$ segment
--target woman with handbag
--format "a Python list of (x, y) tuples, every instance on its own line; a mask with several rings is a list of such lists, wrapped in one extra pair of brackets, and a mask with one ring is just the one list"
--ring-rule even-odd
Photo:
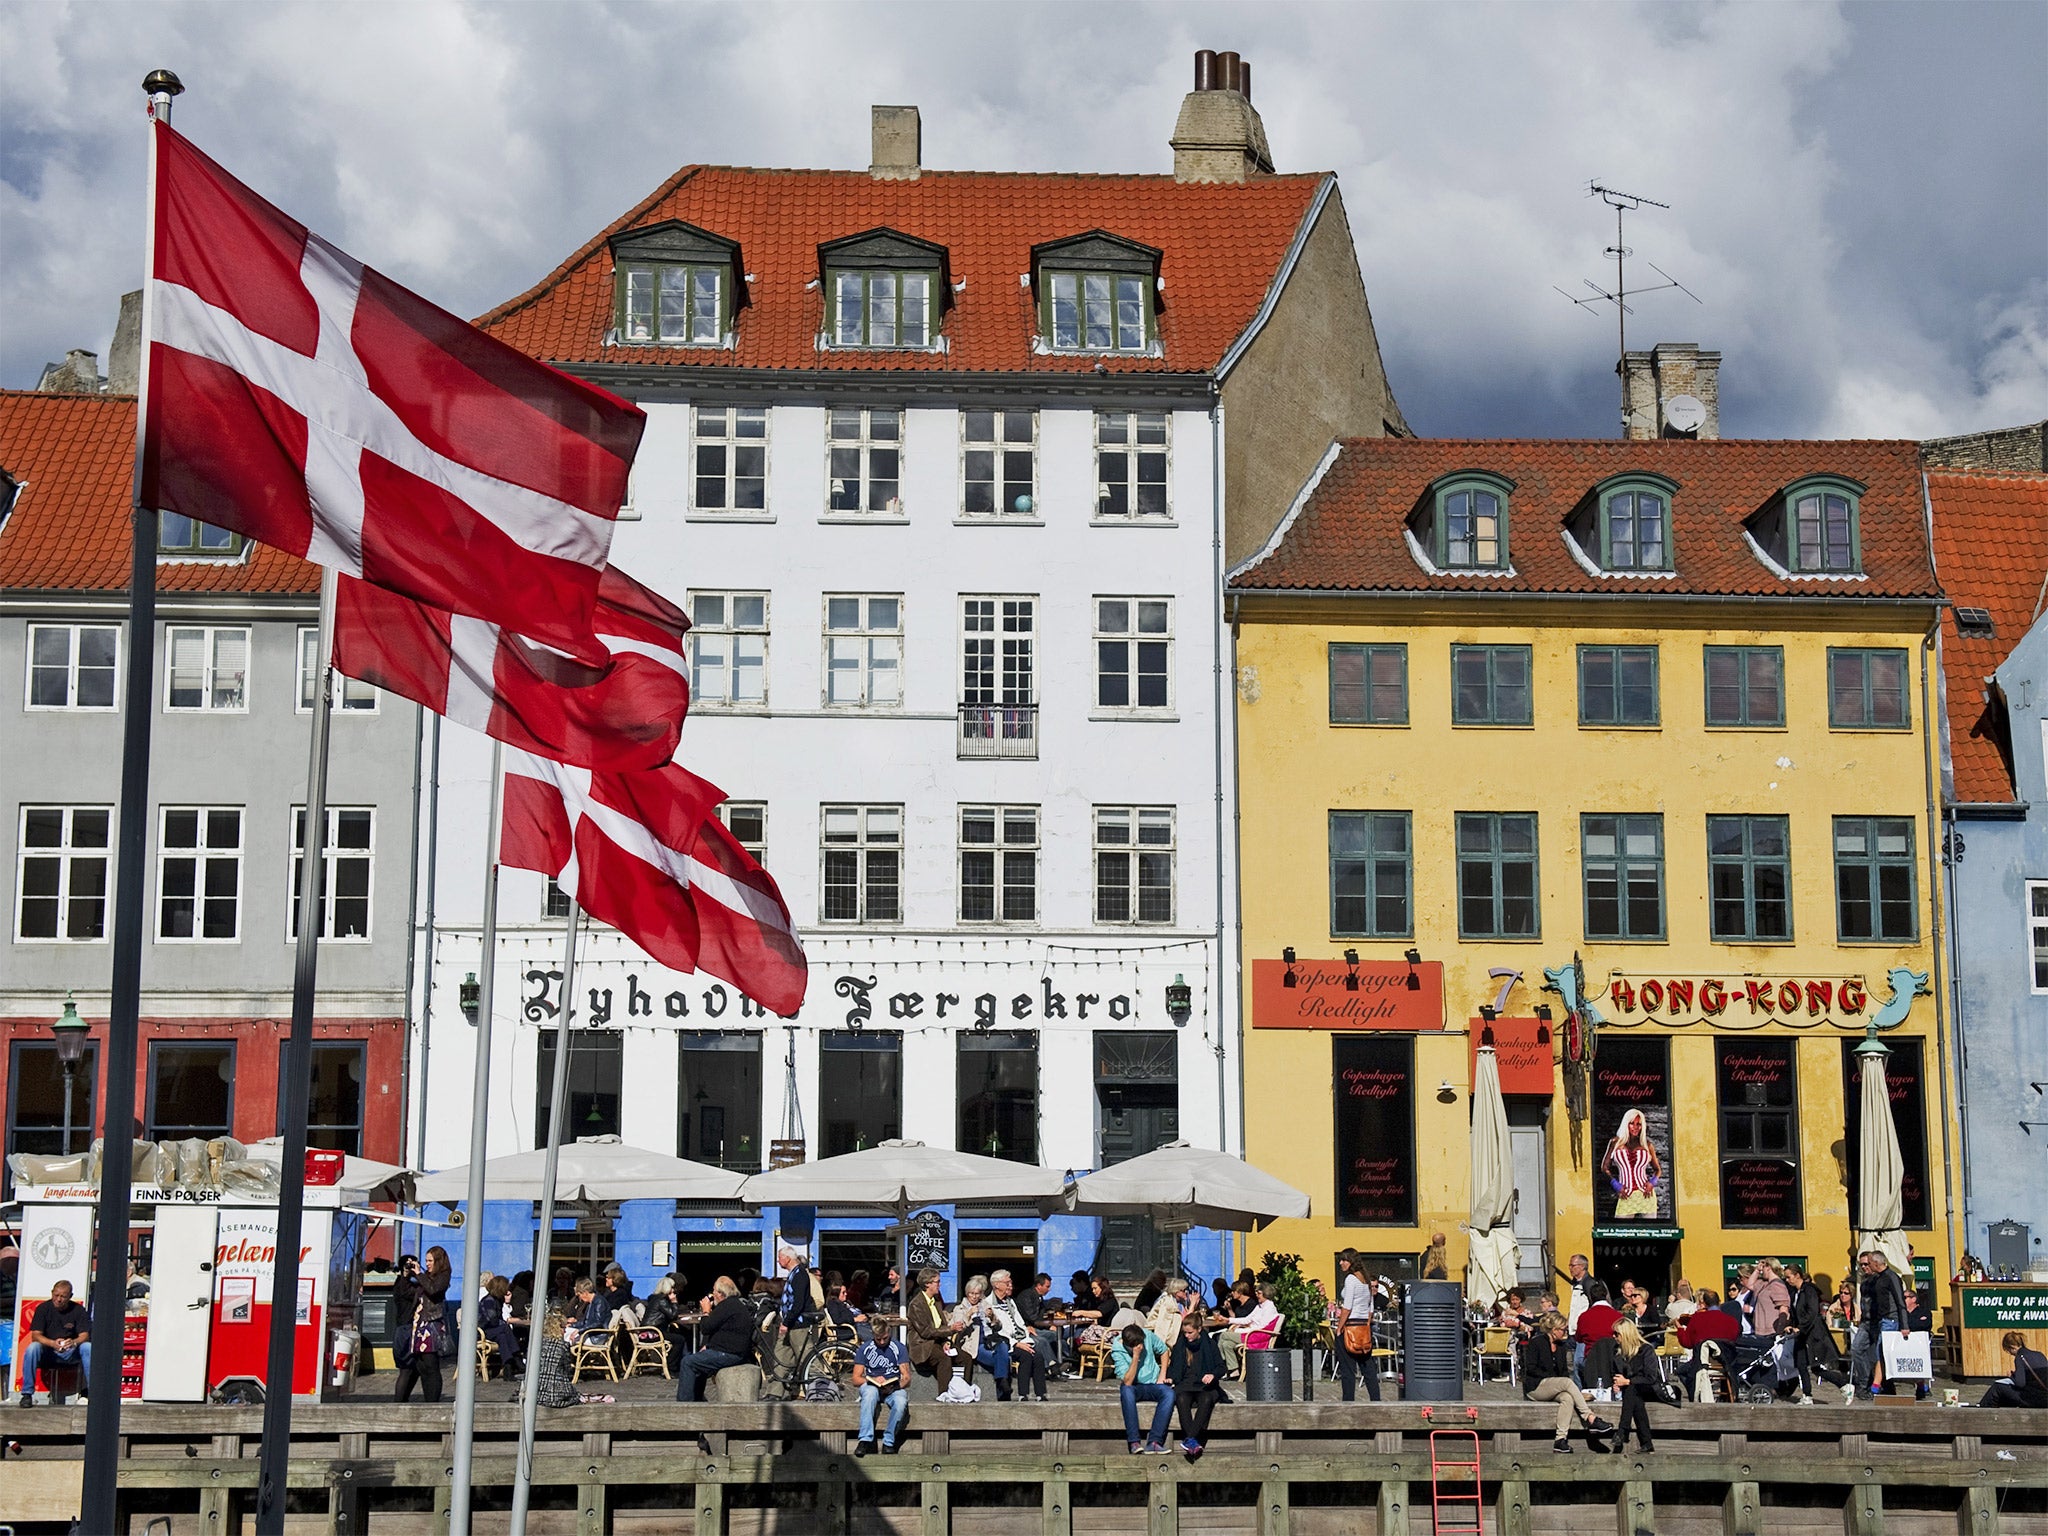
[(395, 1401), (408, 1402), (415, 1382), (421, 1385), (423, 1400), (431, 1405), (441, 1400), (441, 1355), (448, 1350), (450, 1339), (446, 1311), (446, 1297), (453, 1274), (446, 1250), (437, 1246), (428, 1250), (410, 1317), (399, 1319), (406, 1331), (410, 1354), (396, 1374)]
[(1347, 1248), (1337, 1256), (1342, 1287), (1337, 1305), (1339, 1331), (1338, 1369), (1343, 1401), (1355, 1401), (1358, 1376), (1363, 1375), (1368, 1397), (1375, 1402), (1382, 1400), (1378, 1368), (1373, 1352), (1373, 1295), (1362, 1274), (1362, 1260), (1355, 1249)]

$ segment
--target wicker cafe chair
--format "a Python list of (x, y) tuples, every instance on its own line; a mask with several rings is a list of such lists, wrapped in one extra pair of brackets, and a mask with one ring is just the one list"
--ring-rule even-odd
[(586, 1330), (578, 1336), (572, 1346), (572, 1381), (580, 1382), (587, 1368), (592, 1376), (601, 1375), (615, 1382), (620, 1378), (614, 1355), (617, 1338), (617, 1327)]
[(624, 1376), (629, 1378), (645, 1370), (657, 1370), (666, 1379), (671, 1378), (668, 1344), (659, 1329), (641, 1326), (632, 1328), (626, 1336), (631, 1346), (631, 1352), (624, 1369)]
[(488, 1381), (491, 1375), (492, 1363), (498, 1354), (498, 1346), (491, 1340), (479, 1336), (476, 1342), (476, 1370), (479, 1381)]
[(1097, 1381), (1104, 1380), (1110, 1363), (1109, 1345), (1105, 1339), (1090, 1343), (1077, 1344), (1077, 1375), (1085, 1376), (1092, 1366)]

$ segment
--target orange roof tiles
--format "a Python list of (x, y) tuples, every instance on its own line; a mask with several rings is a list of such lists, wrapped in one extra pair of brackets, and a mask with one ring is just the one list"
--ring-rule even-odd
[[(0, 533), (0, 589), (61, 591), (128, 591), (131, 559), (131, 504), (137, 404), (134, 397), (0, 391), (0, 467), (24, 485)], [(247, 560), (159, 563), (156, 586), (166, 592), (317, 593), (318, 570), (293, 556), (263, 545), (252, 545)]]
[[(1609, 440), (1581, 441), (1396, 439), (1346, 440), (1338, 456), (1274, 548), (1231, 576), (1231, 586), (1243, 590), (1593, 594), (1936, 598), (1938, 592), (1925, 535), (1917, 443), (1901, 441)], [(1868, 487), (1861, 499), (1862, 580), (1786, 579), (1761, 561), (1744, 538), (1744, 522), (1789, 483), (1816, 473), (1844, 476)], [(1674, 481), (1671, 540), (1674, 574), (1667, 578), (1600, 576), (1586, 569), (1567, 546), (1564, 523), (1596, 484), (1624, 472), (1653, 472)], [(1508, 477), (1509, 576), (1433, 575), (1416, 562), (1402, 533), (1427, 487), (1444, 475), (1469, 468)]]
[(1955, 605), (1988, 609), (1996, 632), (1991, 639), (1960, 635), (1954, 611), (1943, 613), (1943, 667), (1955, 801), (1963, 803), (2007, 802), (2015, 798), (2001, 714), (1992, 704), (1988, 679), (2035, 622), (2048, 581), (2048, 474), (1971, 473), (1931, 470), (1928, 475), (1936, 566), (1947, 594)]
[[(1324, 178), (1318, 175), (1275, 176), (1237, 184), (1176, 182), (1171, 176), (926, 172), (915, 180), (878, 180), (863, 172), (698, 167), (688, 167), (593, 239), (534, 288), (483, 316), (477, 323), (530, 355), (555, 362), (850, 371), (1001, 371), (1042, 373), (1210, 372), (1257, 314)], [(739, 243), (747, 302), (738, 312), (733, 348), (604, 345), (613, 321), (613, 263), (606, 242), (613, 234), (677, 219)], [(1032, 293), (1018, 278), (1030, 271), (1032, 246), (1099, 229), (1164, 251), (1157, 315), (1162, 356), (1044, 355), (1033, 350), (1037, 321)], [(955, 284), (943, 322), (946, 351), (820, 351), (826, 301), (819, 278), (818, 245), (883, 226), (945, 247)]]

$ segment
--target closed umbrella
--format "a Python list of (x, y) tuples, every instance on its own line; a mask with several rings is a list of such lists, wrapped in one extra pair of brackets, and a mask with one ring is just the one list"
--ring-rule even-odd
[(1470, 1246), (1466, 1280), (1467, 1301), (1490, 1309), (1519, 1275), (1520, 1246), (1512, 1225), (1515, 1196), (1508, 1122), (1500, 1086), (1496, 1052), (1490, 1044), (1478, 1048), (1475, 1082), (1471, 1102)]
[[(579, 1139), (560, 1148), (555, 1198), (561, 1201), (592, 1203), (637, 1199), (672, 1199), (682, 1201), (729, 1201), (736, 1198), (745, 1177), (739, 1173), (627, 1145), (614, 1135)], [(542, 1198), (546, 1151), (541, 1149), (488, 1160), (484, 1167), (487, 1195), (493, 1199), (536, 1201)], [(420, 1200), (451, 1205), (467, 1198), (469, 1170), (465, 1165), (418, 1177), (416, 1187)]]
[(759, 1173), (746, 1179), (738, 1197), (747, 1205), (853, 1205), (888, 1209), (902, 1216), (914, 1208), (938, 1204), (1017, 1204), (1035, 1206), (1043, 1215), (1065, 1207), (1066, 1178), (1061, 1170), (930, 1146), (920, 1142), (891, 1139), (868, 1149)]
[(1080, 1178), (1074, 1186), (1073, 1213), (1092, 1216), (1147, 1215), (1164, 1231), (1197, 1227), (1232, 1231), (1256, 1231), (1275, 1219), (1308, 1217), (1311, 1206), (1308, 1195), (1224, 1152), (1175, 1142)]
[(1904, 1164), (1891, 1107), (1884, 1061), (1889, 1052), (1872, 1034), (1856, 1052), (1862, 1064), (1859, 1164), (1858, 1253), (1877, 1251), (1911, 1285), (1911, 1265), (1906, 1237), (1902, 1230)]

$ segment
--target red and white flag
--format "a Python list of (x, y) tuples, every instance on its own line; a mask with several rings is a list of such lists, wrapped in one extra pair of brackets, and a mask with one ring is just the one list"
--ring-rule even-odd
[(673, 758), (689, 701), (683, 637), (689, 620), (679, 607), (608, 565), (601, 578), (593, 628), (610, 655), (605, 666), (591, 667), (485, 621), (448, 613), (350, 577), (340, 581), (333, 662), (341, 672), (418, 702), (428, 709), (516, 748), (581, 767), (619, 773), (660, 768)]
[(507, 753), (500, 863), (548, 874), (592, 916), (621, 931), (659, 962), (681, 972), (701, 970), (726, 980), (771, 1012), (793, 1016), (804, 999), (808, 965), (774, 879), (738, 843), (715, 815), (724, 792), (678, 766), (631, 774), (591, 772), (515, 751)]
[(493, 622), (597, 665), (606, 659), (590, 628), (599, 582), (645, 417), (638, 408), (534, 360), (371, 271), (260, 198), (161, 121), (153, 123), (155, 176), (146, 365), (147, 414), (139, 491), (147, 505), (231, 530), (445, 610)]

